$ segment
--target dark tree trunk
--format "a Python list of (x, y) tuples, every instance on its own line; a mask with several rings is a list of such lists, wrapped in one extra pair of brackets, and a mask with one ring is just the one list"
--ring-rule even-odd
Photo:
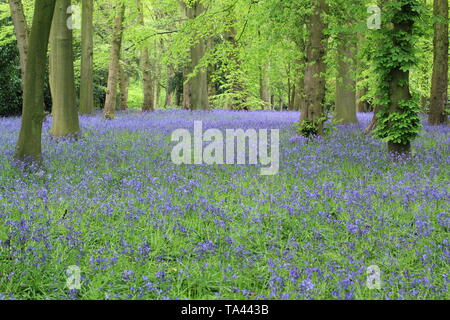
[(433, 69), (432, 84), (429, 117), (428, 122), (432, 125), (442, 124), (447, 122), (447, 116), (445, 111), (448, 100), (448, 60), (449, 48), (448, 50), (449, 41), (448, 24), (444, 21), (448, 21), (448, 0), (434, 0), (434, 16), (443, 20), (434, 24), (434, 56)]
[(326, 9), (326, 0), (318, 0), (314, 2), (314, 11), (310, 17), (309, 32), (307, 47), (306, 67), (304, 80), (305, 102), (301, 111), (301, 122), (308, 122), (316, 127), (316, 133), (320, 135), (323, 134), (323, 121), (319, 120), (324, 117), (325, 83), (324, 74), (326, 70), (326, 66), (324, 58), (326, 53), (326, 38), (325, 31), (326, 25), (323, 18), (323, 15)]
[(23, 106), (22, 122), (16, 149), (16, 159), (21, 160), (40, 161), (42, 156), (41, 147), (42, 123), (44, 119), (44, 90), (46, 66), (47, 54), (50, 30), (52, 22), (56, 0), (47, 0), (45, 1), (36, 1), (35, 4), (33, 21), (29, 41), (29, 52), (27, 58), (25, 79), (24, 83)]

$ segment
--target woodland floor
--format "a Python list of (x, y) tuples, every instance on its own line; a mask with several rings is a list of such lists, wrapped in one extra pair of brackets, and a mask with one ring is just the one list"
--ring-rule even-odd
[[(43, 168), (26, 174), (11, 164), (20, 123), (18, 118), (0, 119), (0, 299), (363, 299), (425, 299), (449, 298), (448, 279), (450, 251), (449, 234), (450, 127), (429, 127), (424, 124), (424, 130), (414, 144), (413, 158), (407, 161), (390, 162), (383, 143), (361, 133), (371, 118), (372, 114), (359, 114), (360, 124), (339, 129), (327, 137), (309, 141), (296, 137), (293, 125), (300, 115), (293, 112), (228, 112), (192, 113), (184, 111), (162, 111), (144, 115), (130, 112), (119, 113), (114, 121), (103, 121), (100, 115), (81, 118), (82, 138), (75, 142), (54, 142), (48, 135), (50, 120), (46, 120), (43, 141), (45, 158)], [(281, 128), (280, 173), (275, 176), (260, 176), (258, 166), (175, 166), (170, 159), (171, 147), (170, 134), (176, 128), (192, 128), (194, 120), (204, 120), (204, 127), (229, 128)], [(82, 273), (82, 289), (68, 291), (66, 270), (73, 265), (79, 266)], [(366, 287), (367, 266), (379, 265), (382, 283), (380, 290), (371, 290)]]

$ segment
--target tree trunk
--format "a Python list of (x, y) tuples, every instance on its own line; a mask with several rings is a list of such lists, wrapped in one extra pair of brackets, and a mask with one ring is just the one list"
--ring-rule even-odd
[(294, 109), (295, 111), (299, 111), (303, 110), (303, 107), (305, 99), (304, 81), (305, 63), (305, 59), (302, 59), (300, 63), (302, 64), (299, 68), (297, 73), (298, 75), (294, 99)]
[(67, 9), (71, 4), (71, 0), (56, 0), (55, 12), (53, 18), (52, 27), (54, 35), (55, 46), (51, 53), (54, 65), (52, 70), (53, 74), (53, 104), (52, 111), (53, 119), (51, 133), (54, 137), (76, 136), (80, 130), (76, 100), (73, 60), (72, 38), (72, 30), (67, 27), (67, 20), (68, 18)]
[[(403, 70), (399, 65), (391, 69), (388, 82), (389, 86), (389, 113), (391, 114), (396, 113), (401, 114), (404, 112), (401, 106), (402, 102), (411, 100), (412, 96), (410, 92), (409, 77), (410, 73), (409, 70)], [(413, 23), (410, 19), (404, 22), (400, 21), (393, 22), (393, 34), (401, 34), (412, 35), (413, 29)], [(389, 153), (404, 155), (410, 153), (411, 149), (411, 144), (409, 141), (406, 143), (400, 143), (389, 141), (388, 144)], [(410, 13), (410, 6), (402, 6), (402, 13), (406, 14)], [(395, 123), (389, 122), (387, 126), (392, 127)], [(407, 50), (410, 48), (403, 48), (403, 50)]]
[(173, 102), (173, 94), (175, 90), (174, 89), (174, 85), (173, 87), (172, 82), (174, 75), (174, 69), (172, 64), (169, 64), (168, 66), (167, 73), (167, 77), (168, 79), (167, 84), (165, 101), (164, 106), (167, 107), (172, 106)]
[(289, 110), (291, 111), (295, 111), (296, 106), (295, 104), (296, 102), (297, 88), (295, 84), (291, 86), (290, 95), (289, 106)]
[(191, 109), (191, 104), (190, 81), (187, 80), (187, 76), (189, 75), (189, 69), (190, 68), (186, 67), (183, 72), (183, 80), (184, 78), (183, 87), (183, 101), (182, 105), (184, 109)]
[(125, 6), (121, 0), (116, 1), (116, 8), (117, 10), (115, 19), (114, 24), (111, 47), (110, 56), (107, 91), (104, 109), (104, 118), (109, 119), (113, 119), (114, 117), (116, 100), (117, 92), (117, 86), (119, 75), (119, 64), (121, 48), (122, 44), (123, 24), (124, 17), (125, 11)]
[(48, 0), (46, 1), (36, 1), (35, 4), (33, 20), (29, 42), (29, 53), (27, 57), (25, 80), (24, 79), (23, 110), (21, 127), (17, 144), (15, 157), (19, 160), (40, 161), (42, 156), (41, 147), (42, 123), (44, 119), (44, 89), (46, 65), (49, 36), (56, 0)]
[(321, 120), (324, 116), (325, 84), (324, 74), (326, 70), (326, 65), (324, 59), (326, 53), (325, 32), (326, 25), (322, 16), (326, 9), (326, 4), (325, 0), (314, 1), (314, 11), (310, 18), (309, 33), (306, 54), (306, 65), (304, 82), (305, 100), (301, 111), (301, 124), (307, 123), (315, 128), (314, 133), (319, 135), (323, 135), (323, 121)]
[(129, 93), (128, 95), (129, 80), (129, 76), (128, 74), (122, 65), (120, 65), (120, 70), (119, 68), (120, 74), (120, 80), (119, 84), (120, 90), (120, 110), (127, 110), (128, 108), (128, 99)]
[[(370, 111), (370, 106), (368, 101), (366, 100), (362, 100), (362, 96), (363, 98), (368, 92), (368, 91), (367, 87), (362, 87), (357, 85), (356, 96), (356, 111), (359, 112), (363, 112), (365, 113)], [(358, 57), (356, 62), (358, 75), (357, 82), (358, 84), (362, 82), (364, 78), (360, 76), (362, 71), (365, 67), (363, 63), (359, 57)], [(359, 52), (364, 44), (366, 40), (366, 39), (363, 33), (358, 33), (357, 38), (358, 39), (357, 50)]]
[(271, 103), (270, 87), (268, 74), (268, 70), (269, 66), (267, 62), (266, 64), (260, 68), (261, 72), (260, 73), (260, 99), (264, 102), (263, 109), (270, 109)]
[[(142, 111), (146, 112), (150, 111), (154, 111), (154, 92), (152, 72), (152, 67), (149, 56), (149, 50), (147, 45), (145, 45), (141, 52), (140, 62), (143, 74), (143, 88), (144, 100), (142, 108)], [(139, 22), (143, 27), (145, 24), (143, 7), (140, 0), (137, 0), (137, 4), (139, 13)]]
[(22, 89), (25, 77), (26, 65), (27, 61), (28, 43), (28, 31), (26, 19), (24, 13), (22, 2), (21, 0), (10, 0), (9, 2), (11, 11), (11, 15), (14, 26), (15, 33), (17, 41), (17, 45), (20, 57), (20, 61), (22, 80)]
[(365, 129), (364, 132), (366, 134), (371, 134), (375, 129), (378, 121), (377, 114), (382, 108), (380, 107), (382, 106), (375, 106), (374, 109), (374, 114), (370, 123)]
[(370, 111), (370, 106), (369, 104), (366, 100), (362, 100), (362, 96), (363, 98), (367, 93), (367, 88), (358, 88), (356, 92), (356, 111), (362, 113), (366, 113)]
[(336, 96), (335, 119), (343, 124), (356, 123), (358, 122), (356, 112), (356, 82), (354, 79), (353, 71), (355, 66), (354, 62), (355, 58), (356, 43), (351, 35), (339, 34), (337, 41), (337, 71), (338, 73), (336, 79)]
[(79, 107), (80, 114), (92, 114), (94, 111), (93, 77), (93, 0), (84, 0), (82, 6), (82, 19), (81, 42), (81, 69), (80, 92), (80, 109)]
[(434, 56), (432, 82), (431, 97), (429, 116), (428, 122), (432, 125), (439, 125), (447, 122), (447, 116), (445, 111), (448, 100), (448, 57), (449, 51), (448, 47), (449, 43), (448, 23), (446, 22), (448, 19), (448, 0), (434, 0), (434, 16), (443, 20), (434, 24)]
[(149, 57), (148, 48), (143, 48), (141, 55), (141, 65), (143, 72), (143, 81), (144, 99), (144, 103), (141, 111), (154, 111), (154, 91), (152, 75), (152, 68)]
[[(204, 70), (195, 70), (198, 65), (205, 54), (207, 45), (206, 41), (203, 39), (198, 39), (198, 43), (193, 45), (190, 50), (190, 56), (191, 60), (190, 67), (188, 70), (188, 74), (195, 72), (195, 74), (192, 78), (188, 79), (187, 92), (184, 96), (189, 95), (189, 99), (185, 98), (185, 106), (192, 110), (209, 110), (210, 108), (208, 93), (208, 85), (207, 72)], [(192, 3), (189, 8), (183, 1), (182, 4), (188, 19), (194, 19), (201, 15), (205, 10), (205, 6), (198, 1), (191, 1)]]
[[(49, 38), (50, 53), (49, 54), (49, 82), (50, 92), (52, 100), (52, 113), (53, 111), (53, 107), (55, 99), (54, 95), (55, 91), (54, 84), (55, 82), (56, 72), (57, 43), (56, 39), (55, 26), (52, 22), (52, 25)], [(55, 7), (58, 6), (56, 2)]]

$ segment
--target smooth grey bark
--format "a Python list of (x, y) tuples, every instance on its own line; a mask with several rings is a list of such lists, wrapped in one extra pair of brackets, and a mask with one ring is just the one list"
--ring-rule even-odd
[(23, 5), (21, 0), (10, 0), (9, 3), (10, 5), (11, 15), (14, 27), (20, 59), (21, 70), (22, 80), (22, 88), (24, 83), (26, 67), (28, 50), (28, 37), (29, 37), (27, 24), (26, 19), (24, 14)]
[(93, 89), (94, 91), (93, 76), (93, 0), (83, 0), (82, 7), (82, 16), (81, 39), (81, 69), (80, 92), (80, 105), (79, 110), (80, 114), (92, 114), (94, 111), (94, 96)]
[(353, 72), (355, 65), (356, 42), (351, 35), (339, 34), (337, 38), (337, 67), (336, 88), (336, 96), (335, 119), (343, 124), (358, 123), (356, 112), (356, 82), (354, 78)]
[(80, 130), (76, 100), (74, 72), (74, 59), (72, 46), (73, 42), (72, 30), (67, 25), (68, 14), (67, 9), (71, 4), (71, 0), (56, 0), (56, 5), (52, 25), (54, 40), (54, 47), (51, 52), (53, 62), (52, 109), (52, 114), (53, 118), (51, 132), (52, 136), (58, 138), (70, 136), (77, 136)]
[(117, 86), (119, 79), (119, 71), (120, 55), (122, 43), (123, 27), (123, 23), (125, 11), (125, 6), (121, 0), (117, 0), (116, 3), (116, 17), (115, 15), (110, 54), (110, 59), (108, 77), (108, 81), (106, 98), (104, 108), (103, 115), (105, 119), (114, 119), (116, 102), (117, 94)]

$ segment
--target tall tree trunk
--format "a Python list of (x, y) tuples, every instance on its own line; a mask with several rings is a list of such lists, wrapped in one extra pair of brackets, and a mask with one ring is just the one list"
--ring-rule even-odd
[[(396, 113), (400, 114), (404, 113), (402, 106), (401, 107), (402, 102), (411, 100), (412, 96), (410, 92), (409, 78), (410, 74), (409, 70), (403, 70), (400, 66), (396, 66), (391, 69), (388, 82), (389, 88), (389, 113), (392, 114)], [(397, 35), (401, 34), (412, 36), (414, 22), (410, 20), (404, 21), (393, 21), (393, 34)], [(411, 144), (409, 141), (406, 143), (400, 143), (389, 141), (388, 146), (389, 152), (395, 154), (409, 154), (411, 150)], [(404, 4), (401, 8), (401, 13), (408, 16), (411, 12), (411, 7)], [(389, 128), (396, 124), (392, 121), (388, 123)], [(407, 52), (411, 49), (409, 48), (401, 48)], [(400, 45), (394, 41), (394, 45)]]
[(42, 123), (44, 119), (44, 89), (48, 44), (50, 31), (56, 0), (48, 0), (44, 1), (36, 1), (35, 4), (33, 20), (29, 42), (29, 52), (27, 58), (25, 80), (24, 79), (23, 110), (21, 127), (17, 144), (15, 157), (19, 160), (35, 160), (40, 161), (42, 156), (41, 147)]
[(326, 9), (326, 0), (318, 0), (314, 2), (314, 11), (310, 17), (309, 32), (307, 47), (306, 65), (304, 82), (305, 100), (301, 114), (301, 124), (307, 123), (315, 128), (314, 133), (321, 135), (323, 132), (323, 121), (319, 119), (324, 117), (325, 83), (324, 74), (326, 70), (326, 65), (324, 59), (326, 53), (325, 32), (326, 25), (322, 16)]
[[(49, 38), (50, 53), (49, 54), (49, 84), (52, 101), (52, 113), (53, 111), (53, 107), (55, 99), (54, 95), (55, 91), (54, 82), (55, 84), (56, 72), (56, 68), (57, 46), (55, 26), (53, 22), (52, 25)], [(55, 7), (58, 6), (56, 2)]]
[[(361, 100), (366, 94), (367, 96), (368, 91), (367, 87), (360, 86), (360, 82), (364, 81), (364, 77), (361, 74), (365, 66), (361, 59), (357, 56), (356, 65), (358, 76), (357, 80), (356, 99), (356, 108), (357, 112), (370, 112), (370, 106), (368, 100)], [(358, 41), (357, 48), (358, 56), (366, 40), (366, 39), (363, 33), (358, 33), (357, 37)]]
[(80, 130), (76, 101), (73, 58), (72, 39), (72, 30), (66, 26), (68, 17), (67, 9), (71, 4), (71, 0), (56, 0), (55, 13), (54, 12), (52, 27), (54, 32), (55, 42), (55, 50), (52, 51), (54, 62), (53, 68), (54, 76), (53, 91), (52, 95), (53, 99), (53, 106), (52, 111), (53, 119), (51, 133), (54, 137), (76, 136)]
[[(146, 112), (149, 111), (154, 111), (154, 90), (152, 72), (152, 67), (149, 55), (149, 50), (147, 44), (144, 47), (141, 52), (140, 62), (143, 74), (143, 88), (144, 100), (142, 108), (142, 111)], [(137, 4), (139, 13), (139, 23), (143, 26), (145, 25), (144, 12), (142, 4), (140, 0), (137, 0)]]
[(20, 61), (22, 80), (22, 89), (25, 77), (26, 65), (27, 61), (28, 45), (28, 31), (26, 19), (24, 13), (22, 2), (21, 0), (10, 0), (9, 2), (11, 11), (11, 15), (14, 26), (15, 33), (17, 41), (17, 45), (20, 57)]
[(191, 95), (190, 91), (191, 91), (190, 85), (190, 81), (187, 80), (187, 76), (189, 75), (189, 67), (186, 67), (183, 71), (183, 80), (184, 78), (183, 87), (183, 99), (182, 105), (184, 109), (191, 109)]
[(355, 65), (355, 59), (356, 41), (349, 35), (339, 34), (337, 41), (337, 67), (336, 88), (336, 96), (335, 119), (345, 124), (354, 123), (358, 123), (356, 112), (356, 82), (354, 78), (353, 72)]
[(167, 107), (172, 106), (173, 102), (173, 94), (175, 90), (174, 91), (174, 87), (172, 84), (173, 79), (174, 75), (174, 68), (172, 64), (169, 64), (167, 68), (167, 80), (168, 78), (167, 84), (165, 101), (164, 106)]
[(260, 99), (264, 102), (263, 109), (270, 109), (271, 103), (270, 87), (268, 73), (269, 64), (267, 63), (260, 68)]
[(382, 109), (381, 106), (375, 106), (374, 109), (374, 113), (371, 121), (367, 127), (365, 128), (364, 133), (367, 134), (371, 134), (375, 129), (378, 122), (378, 120), (377, 116), (378, 112)]
[(117, 87), (119, 75), (120, 52), (121, 52), (123, 29), (123, 23), (125, 11), (125, 6), (121, 0), (116, 0), (116, 16), (115, 18), (112, 39), (110, 54), (110, 59), (108, 76), (108, 80), (107, 91), (103, 115), (107, 119), (114, 119), (116, 101), (117, 93)]
[[(210, 108), (208, 93), (208, 85), (207, 72), (204, 70), (195, 70), (198, 65), (205, 54), (207, 46), (206, 39), (198, 39), (198, 43), (193, 45), (190, 50), (190, 54), (191, 62), (188, 71), (188, 75), (195, 71), (195, 76), (189, 79), (186, 87), (188, 91), (185, 95), (189, 95), (189, 99), (185, 99), (185, 106), (192, 110), (209, 110)], [(184, 1), (181, 2), (188, 19), (194, 19), (201, 15), (205, 10), (205, 6), (198, 0), (196, 1), (191, 1), (191, 5), (188, 7)]]
[(128, 109), (128, 105), (129, 87), (129, 76), (124, 67), (120, 64), (119, 70), (120, 72), (120, 80), (119, 84), (120, 90), (120, 110), (126, 110)]
[(289, 108), (290, 111), (295, 111), (296, 106), (295, 103), (297, 93), (297, 88), (295, 84), (294, 83), (291, 87), (290, 93)]
[[(244, 83), (242, 82), (241, 65), (242, 64), (239, 55), (239, 46), (238, 42), (236, 38), (237, 34), (236, 28), (233, 25), (230, 29), (224, 32), (224, 38), (228, 43), (230, 48), (228, 56), (228, 63), (230, 68), (226, 73), (226, 77), (229, 83), (228, 85), (229, 87), (228, 91), (231, 95), (231, 99), (229, 98), (225, 104), (225, 109), (234, 110), (244, 110), (248, 108), (245, 105), (247, 97), (245, 96)], [(235, 23), (234, 18), (232, 23)]]
[(93, 0), (84, 0), (82, 4), (82, 18), (81, 41), (81, 69), (80, 92), (80, 109), (79, 107), (80, 114), (92, 114), (94, 110), (93, 75)]
[(356, 92), (356, 111), (359, 113), (366, 113), (370, 111), (370, 106), (367, 100), (362, 100), (362, 99), (367, 93), (367, 88), (358, 88)]
[(448, 22), (448, 0), (434, 0), (434, 16), (442, 20), (437, 22), (434, 24), (434, 57), (430, 109), (428, 122), (432, 125), (442, 124), (447, 122), (447, 116), (445, 112), (446, 106), (448, 102), (448, 65), (449, 43)]
[(306, 61), (304, 57), (298, 61), (299, 65), (297, 72), (297, 80), (295, 88), (294, 103), (293, 101), (295, 111), (299, 111), (303, 110), (302, 105), (304, 105), (305, 98), (304, 81), (305, 65)]
[(141, 66), (143, 73), (143, 79), (144, 101), (142, 111), (154, 111), (154, 92), (152, 72), (152, 68), (149, 57), (149, 51), (147, 47), (142, 50), (141, 57)]

